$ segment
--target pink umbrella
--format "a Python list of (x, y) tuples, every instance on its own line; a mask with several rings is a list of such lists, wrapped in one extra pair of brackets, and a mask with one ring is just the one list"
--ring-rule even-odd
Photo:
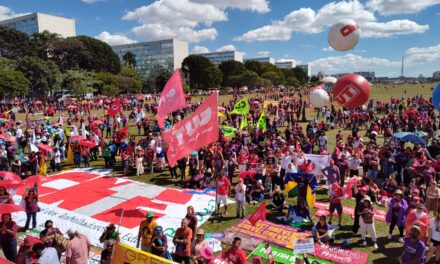
[(21, 179), (9, 179), (1, 181), (0, 182), (0, 186), (2, 186), (6, 188), (6, 189), (10, 189), (17, 188), (23, 185), (23, 181), (22, 183)]
[(82, 140), (84, 141), (80, 141), (79, 144), (81, 146), (89, 147), (92, 148), (96, 146), (97, 145), (93, 142), (86, 140)]
[(0, 178), (5, 179), (3, 180), (12, 179), (20, 179), (20, 177), (16, 174), (12, 172), (8, 171), (0, 171)]
[(93, 124), (97, 124), (98, 125), (103, 123), (103, 121), (99, 119), (98, 120), (94, 120), (93, 123)]
[(24, 211), (24, 208), (15, 204), (0, 204), (0, 214), (8, 214), (16, 212)]
[(68, 107), (67, 105), (67, 110), (72, 110), (77, 108), (77, 106), (73, 105), (69, 105)]
[(79, 141), (84, 140), (84, 137), (80, 135), (73, 135), (75, 136), (71, 136), (70, 139), (71, 143), (73, 141)]
[(37, 146), (38, 148), (47, 152), (52, 152), (52, 147), (48, 146), (50, 145), (42, 144), (38, 144)]
[(39, 175), (34, 175), (29, 177), (28, 177), (22, 182), (26, 185), (30, 185), (36, 183), (43, 183), (49, 181), (49, 178), (47, 176)]

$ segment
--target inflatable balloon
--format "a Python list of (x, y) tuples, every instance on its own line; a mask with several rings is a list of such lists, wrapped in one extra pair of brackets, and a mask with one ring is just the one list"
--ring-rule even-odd
[(440, 82), (433, 91), (432, 98), (432, 102), (436, 110), (440, 112)]
[(328, 42), (331, 47), (335, 50), (340, 51), (346, 51), (354, 48), (358, 44), (360, 37), (361, 33), (360, 28), (356, 23), (356, 22), (350, 19), (345, 19), (347, 20), (342, 20), (333, 25), (330, 29), (328, 36)]
[(320, 108), (326, 105), (329, 101), (329, 96), (327, 92), (321, 89), (317, 89), (311, 93), (309, 97), (310, 99), (311, 104), (315, 107)]
[(348, 108), (354, 108), (359, 107), (368, 102), (370, 94), (370, 84), (363, 76), (355, 74), (348, 74), (338, 79), (335, 85), (333, 93), (335, 98), (341, 106)]

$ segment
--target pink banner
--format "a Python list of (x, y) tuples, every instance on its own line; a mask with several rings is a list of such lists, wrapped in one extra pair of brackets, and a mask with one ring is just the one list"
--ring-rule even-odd
[[(386, 221), (386, 211), (378, 210), (380, 209), (375, 208), (374, 213), (374, 219), (380, 221)], [(316, 208), (320, 210), (323, 210), (328, 211), (329, 207), (329, 203), (317, 202), (316, 202), (314, 206)], [(343, 209), (343, 213), (351, 215), (352, 218), (354, 218), (354, 210), (353, 208), (344, 206)]]
[(167, 154), (168, 161), (170, 166), (174, 166), (178, 160), (190, 154), (191, 152), (218, 140), (219, 134), (217, 111), (217, 100), (218, 94), (214, 92), (199, 106), (197, 110), (188, 117), (178, 123), (170, 129), (162, 133), (162, 135), (169, 147)]
[(368, 258), (368, 254), (366, 253), (348, 249), (344, 249), (340, 247), (336, 246), (331, 246), (327, 244), (323, 244), (315, 243), (315, 253), (311, 254), (319, 258), (320, 258), (343, 264), (363, 264), (367, 263)]
[(164, 128), (165, 125), (164, 120), (167, 115), (175, 111), (186, 107), (186, 103), (182, 84), (182, 80), (180, 74), (180, 69), (176, 69), (171, 77), (166, 84), (162, 92), (158, 109), (157, 121), (160, 128)]

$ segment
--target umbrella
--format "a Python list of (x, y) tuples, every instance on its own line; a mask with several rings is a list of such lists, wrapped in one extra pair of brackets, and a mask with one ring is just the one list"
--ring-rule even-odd
[(103, 121), (99, 119), (98, 120), (94, 120), (93, 123), (93, 124), (97, 124), (98, 125), (103, 123)]
[(22, 183), (21, 179), (9, 179), (1, 181), (0, 182), (0, 186), (2, 186), (6, 188), (6, 189), (10, 189), (17, 188), (23, 185), (23, 181)]
[(42, 144), (38, 144), (37, 146), (38, 148), (47, 152), (52, 152), (52, 147), (48, 146), (50, 145)]
[(0, 214), (8, 214), (16, 212), (24, 211), (24, 208), (15, 204), (0, 204)]
[(42, 102), (40, 101), (36, 101), (35, 104), (42, 104)]
[(80, 141), (79, 144), (81, 146), (89, 147), (91, 148), (96, 146), (96, 144), (94, 142), (86, 140), (82, 140), (84, 141)]
[(25, 179), (24, 179), (23, 183), (26, 185), (28, 185), (36, 183), (43, 183), (49, 181), (49, 178), (47, 176), (39, 175), (34, 175), (29, 177)]
[(394, 134), (393, 133), (393, 137), (398, 139), (401, 141), (406, 142), (410, 142), (414, 144), (420, 145), (424, 145), (427, 143), (422, 138), (417, 135), (413, 133), (407, 132), (399, 132)]
[(80, 141), (85, 139), (83, 136), (79, 135), (73, 135), (75, 136), (71, 136), (70, 139), (71, 142), (76, 141)]
[(3, 178), (4, 180), (11, 179), (20, 179), (20, 177), (16, 174), (12, 172), (8, 171), (0, 171), (0, 178)]

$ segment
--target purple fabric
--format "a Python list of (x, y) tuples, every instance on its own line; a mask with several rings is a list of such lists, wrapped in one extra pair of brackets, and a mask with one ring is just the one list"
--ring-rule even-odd
[(326, 172), (327, 176), (327, 180), (329, 185), (333, 184), (334, 183), (339, 181), (339, 177), (340, 173), (339, 169), (335, 164), (334, 166), (330, 166), (325, 168), (324, 171)]
[[(406, 222), (406, 216), (408, 209), (408, 205), (405, 199), (401, 199), (401, 205), (397, 219), (397, 225), (401, 227), (404, 227)], [(386, 221), (387, 223), (391, 223), (392, 215), (392, 210), (395, 203), (396, 205), (397, 200), (396, 198), (392, 198), (390, 202), (388, 208), (387, 214), (386, 217)]]
[(416, 264), (423, 264), (424, 262), (424, 257), (426, 248), (425, 244), (421, 241), (420, 240), (414, 243), (409, 237), (405, 237), (404, 240), (404, 252), (402, 256), (402, 261), (407, 261), (413, 259), (413, 258), (417, 258)]

